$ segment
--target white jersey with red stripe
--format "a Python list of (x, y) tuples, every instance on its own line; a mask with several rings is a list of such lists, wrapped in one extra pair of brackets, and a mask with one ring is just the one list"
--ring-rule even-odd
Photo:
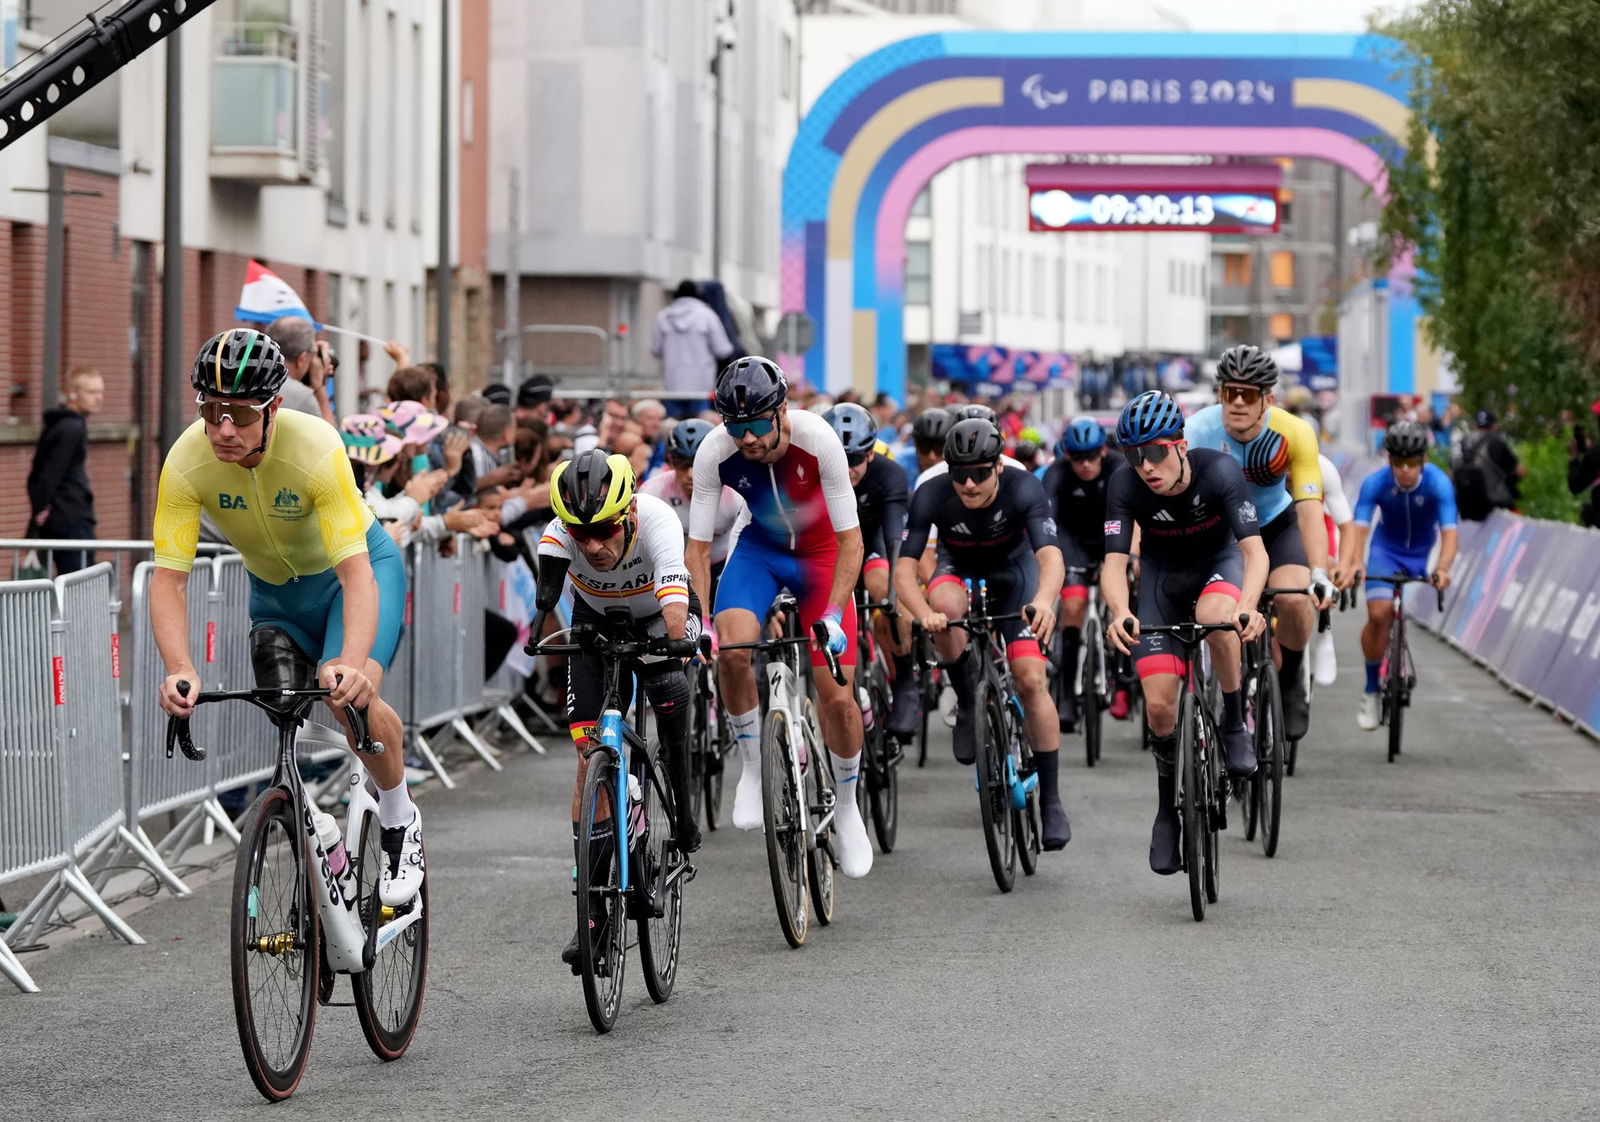
[(697, 453), (689, 537), (706, 543), (713, 539), (721, 491), (731, 487), (749, 507), (751, 519), (741, 536), (794, 556), (833, 551), (837, 534), (860, 526), (844, 448), (831, 426), (816, 414), (792, 409), (785, 412), (790, 426), (788, 448), (773, 464), (747, 460), (722, 424), (705, 437)]
[(648, 619), (658, 615), (664, 606), (674, 603), (689, 605), (688, 576), (684, 558), (684, 540), (681, 526), (670, 505), (654, 496), (639, 494), (636, 499), (637, 524), (633, 535), (616, 567), (604, 573), (594, 568), (576, 546), (561, 519), (552, 519), (542, 535), (538, 549), (539, 555), (562, 557), (569, 561), (568, 577), (575, 594), (600, 613), (619, 605), (627, 608), (635, 619)]
[[(728, 487), (723, 487), (717, 509), (714, 535), (711, 545), (710, 562), (715, 565), (725, 560), (737, 539), (740, 530), (749, 520), (749, 511), (737, 492)], [(686, 535), (689, 529), (692, 495), (684, 493), (678, 483), (676, 473), (669, 467), (664, 467), (638, 487), (638, 493), (653, 496), (667, 502), (678, 517)]]

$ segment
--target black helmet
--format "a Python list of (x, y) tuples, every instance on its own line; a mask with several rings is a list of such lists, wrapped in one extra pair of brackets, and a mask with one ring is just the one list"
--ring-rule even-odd
[(953, 422), (949, 412), (941, 408), (930, 408), (919, 414), (913, 422), (912, 431), (914, 441), (921, 443), (935, 443), (941, 446)]
[(1216, 377), (1219, 384), (1224, 382), (1249, 384), (1264, 389), (1269, 389), (1276, 385), (1279, 375), (1278, 367), (1269, 354), (1252, 345), (1236, 345), (1225, 350), (1219, 358)]
[(1418, 421), (1403, 419), (1396, 421), (1389, 426), (1384, 437), (1384, 448), (1388, 454), (1404, 458), (1425, 455), (1430, 444), (1430, 435), (1428, 429)]
[(1037, 457), (1040, 451), (1040, 446), (1037, 442), (1030, 439), (1021, 439), (1017, 443), (1014, 450), (1014, 457), (1025, 465), (1031, 464)]
[(693, 459), (705, 437), (714, 429), (709, 422), (696, 418), (691, 418), (679, 422), (671, 431), (667, 438), (666, 455)]
[(968, 419), (979, 419), (986, 420), (992, 423), (997, 421), (997, 415), (991, 407), (981, 404), (972, 403), (957, 406), (949, 411), (952, 423), (956, 423)]
[(1002, 453), (1004, 441), (998, 426), (991, 421), (980, 418), (970, 418), (956, 423), (947, 434), (945, 442), (945, 461), (953, 466), (966, 466), (996, 462)]
[(821, 415), (839, 437), (851, 466), (859, 463), (875, 446), (877, 439), (877, 422), (869, 411), (857, 403), (846, 402), (831, 407)]
[(572, 460), (560, 463), (551, 476), (549, 496), (552, 508), (561, 521), (570, 525), (585, 525), (615, 521), (627, 512), (634, 497), (635, 478), (631, 463), (626, 457), (599, 449), (588, 449)]
[(725, 420), (740, 421), (755, 419), (772, 412), (786, 401), (788, 385), (785, 375), (774, 362), (759, 356), (746, 356), (731, 362), (718, 377), (712, 405)]
[(237, 328), (215, 335), (203, 345), (192, 366), (190, 380), (196, 390), (207, 394), (268, 402), (278, 395), (287, 377), (285, 361), (277, 343), (264, 333), (248, 328)]

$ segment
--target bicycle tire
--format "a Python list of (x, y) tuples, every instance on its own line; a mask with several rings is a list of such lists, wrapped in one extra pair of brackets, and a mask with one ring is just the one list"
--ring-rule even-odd
[(708, 700), (705, 690), (704, 676), (708, 671), (704, 665), (697, 665), (691, 681), (691, 700), (689, 708), (689, 726), (686, 742), (688, 746), (687, 761), (688, 770), (687, 787), (689, 802), (689, 819), (697, 823), (701, 820), (705, 802), (705, 781), (710, 755), (715, 750), (710, 734)]
[(976, 711), (983, 721), (977, 759), (978, 785), (985, 844), (994, 878), (1001, 892), (1008, 893), (1014, 887), (1017, 857), (1012, 817), (1003, 769), (1005, 757), (1001, 754), (1001, 746), (1006, 743), (1007, 732), (1001, 707), (1004, 703), (987, 680), (982, 678), (979, 686)]
[[(823, 807), (836, 802), (837, 793), (831, 762), (821, 739), (820, 728), (813, 701), (807, 697), (803, 704), (804, 723), (799, 731), (806, 740), (808, 757), (812, 762), (804, 777), (807, 790), (807, 803), (812, 823), (817, 821), (823, 816)], [(832, 923), (836, 901), (835, 859), (832, 843), (832, 825), (816, 831), (815, 848), (808, 853), (807, 878), (813, 913), (822, 927)]]
[(1087, 766), (1092, 768), (1100, 760), (1102, 752), (1102, 719), (1106, 703), (1100, 688), (1103, 653), (1097, 628), (1085, 627), (1083, 632), (1084, 656), (1080, 690), (1080, 718), (1083, 722)]
[(1287, 740), (1287, 757), (1285, 763), (1285, 774), (1292, 777), (1295, 773), (1299, 740)]
[(798, 948), (804, 945), (810, 927), (805, 890), (807, 857), (806, 826), (803, 817), (803, 791), (796, 791), (790, 764), (790, 752), (796, 749), (789, 713), (782, 709), (772, 709), (764, 722), (760, 747), (764, 829), (770, 876), (781, 930), (791, 947)]
[(1388, 712), (1388, 735), (1387, 758), (1391, 765), (1401, 753), (1404, 719), (1404, 661), (1403, 642), (1398, 624), (1392, 624), (1390, 649), (1384, 686), (1385, 702)]
[[(230, 922), (230, 970), (237, 1027), (245, 1065), (255, 1086), (269, 1102), (286, 1100), (297, 1088), (308, 1062), (317, 1014), (320, 953), (320, 923), (315, 892), (309, 875), (307, 840), (295, 816), (293, 799), (285, 788), (270, 787), (260, 795), (248, 814), (236, 856)], [(270, 984), (281, 976), (282, 985)]]
[(358, 866), (360, 915), (363, 929), (369, 932), (369, 944), (375, 942), (378, 924), (418, 909), (418, 918), (381, 948), (375, 948), (371, 967), (351, 976), (357, 1017), (371, 1051), (385, 1062), (397, 1060), (405, 1053), (416, 1031), (425, 993), (429, 948), (428, 882), (425, 877), (417, 898), (403, 909), (385, 909), (378, 896), (382, 859), (381, 828), (375, 812), (367, 816), (359, 845)]
[(1256, 690), (1256, 748), (1258, 768), (1252, 783), (1258, 789), (1261, 842), (1264, 854), (1269, 859), (1276, 855), (1280, 838), (1283, 785), (1287, 744), (1284, 735), (1284, 722), (1281, 696), (1276, 672), (1269, 663), (1259, 674)]
[(942, 691), (937, 669), (930, 664), (934, 654), (931, 641), (919, 627), (914, 645), (914, 653), (918, 675), (919, 703), (918, 768), (926, 767), (929, 722), (931, 714), (937, 710), (939, 698)]
[[(614, 1025), (620, 1005), (626, 962), (626, 908), (621, 892), (621, 861), (627, 857), (616, 794), (617, 764), (609, 749), (595, 748), (589, 751), (581, 798), (577, 850), (577, 929), (579, 933), (580, 965), (585, 1003), (592, 1025), (599, 1034), (608, 1033)], [(602, 868), (593, 867), (591, 840), (598, 824), (612, 822), (613, 840), (609, 858)], [(599, 931), (599, 939), (588, 937), (591, 930)]]
[[(640, 902), (637, 924), (641, 967), (649, 996), (658, 1004), (666, 1002), (673, 992), (681, 947), (684, 878), (679, 874), (687, 859), (676, 846), (675, 826), (677, 813), (669, 779), (658, 757), (651, 761), (643, 788), (646, 830), (636, 849), (636, 895)], [(656, 895), (658, 877), (669, 882), (656, 901), (662, 915), (658, 916), (644, 901)]]
[(718, 697), (713, 693), (708, 701), (708, 715), (714, 714), (716, 718), (716, 736), (709, 740), (712, 754), (706, 758), (703, 778), (705, 818), (709, 832), (718, 829), (724, 793), (724, 783), (728, 762), (733, 752), (733, 742), (729, 724)]
[[(1032, 876), (1037, 872), (1038, 857), (1042, 850), (1042, 827), (1038, 792), (1036, 788), (1027, 794), (1023, 809), (1012, 809), (1013, 833), (1019, 864), (1025, 876)], [(1024, 748), (1014, 754), (1019, 777), (1033, 773), (1031, 754)]]
[[(885, 854), (893, 853), (897, 838), (899, 794), (897, 753), (886, 724), (887, 716), (878, 716), (877, 756), (873, 763), (874, 775), (868, 787), (871, 816), (880, 851)], [(887, 714), (892, 702), (881, 666), (874, 666), (870, 694), (875, 714)]]
[(1197, 923), (1205, 919), (1207, 899), (1204, 887), (1204, 846), (1202, 836), (1207, 827), (1209, 808), (1205, 805), (1207, 797), (1202, 778), (1198, 726), (1201, 719), (1197, 711), (1197, 700), (1191, 692), (1184, 688), (1180, 700), (1178, 723), (1179, 731), (1180, 826), (1182, 837), (1182, 854), (1188, 882), (1193, 918)]

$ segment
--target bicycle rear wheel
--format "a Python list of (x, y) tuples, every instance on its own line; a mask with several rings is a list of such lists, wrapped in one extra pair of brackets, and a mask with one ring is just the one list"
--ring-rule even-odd
[[(367, 815), (360, 842), (358, 862), (360, 915), (373, 955), (370, 969), (351, 976), (357, 1016), (371, 1051), (387, 1063), (403, 1056), (414, 1035), (420, 1015), (427, 976), (429, 942), (428, 885), (426, 878), (416, 899), (399, 910), (382, 906), (378, 889), (382, 862), (381, 829), (376, 813)], [(401, 931), (398, 925), (414, 916)]]
[[(803, 704), (804, 722), (799, 733), (805, 738), (806, 756), (810, 762), (805, 774), (806, 800), (811, 822), (820, 822), (828, 808), (836, 805), (837, 793), (830, 760), (821, 740), (818, 721), (813, 702), (808, 697)], [(835, 857), (832, 840), (834, 827), (830, 824), (816, 831), (815, 848), (808, 853), (807, 872), (813, 914), (824, 927), (832, 921), (836, 902)]]
[(919, 691), (918, 768), (926, 767), (928, 755), (927, 748), (930, 716), (937, 710), (939, 698), (942, 691), (937, 668), (931, 664), (935, 656), (931, 641), (918, 626), (914, 639), (913, 650), (918, 675)]
[(977, 761), (979, 795), (985, 842), (993, 875), (1001, 893), (1010, 892), (1015, 884), (1017, 850), (1013, 819), (1004, 769), (1008, 734), (1002, 709), (1004, 702), (986, 680), (981, 680), (976, 700), (981, 725)]
[[(790, 754), (800, 749), (788, 712), (782, 709), (774, 709), (768, 712), (761, 739), (764, 832), (774, 898), (782, 931), (791, 946), (799, 949), (804, 943), (808, 932), (809, 922), (805, 892), (807, 845), (802, 791), (795, 788)], [(816, 767), (816, 761), (807, 761), (808, 767)]]
[[(619, 1008), (625, 970), (626, 946), (626, 908), (621, 892), (621, 863), (626, 857), (621, 813), (616, 799), (617, 764), (609, 749), (590, 749), (581, 797), (577, 854), (577, 921), (583, 989), (590, 1020), (597, 1032), (606, 1033), (613, 1027)], [(612, 829), (612, 841), (603, 860), (597, 864), (594, 834)]]
[(288, 1098), (298, 1086), (307, 1064), (315, 1024), (320, 955), (317, 903), (307, 864), (307, 840), (295, 819), (293, 800), (284, 788), (272, 787), (263, 792), (249, 812), (236, 857), (230, 925), (231, 975), (236, 1021), (245, 1064), (258, 1091), (271, 1102)]
[(1180, 814), (1183, 859), (1188, 880), (1193, 917), (1197, 923), (1205, 919), (1207, 897), (1204, 884), (1204, 866), (1206, 851), (1204, 835), (1208, 828), (1208, 796), (1203, 776), (1204, 765), (1200, 755), (1200, 716), (1197, 710), (1197, 701), (1192, 692), (1184, 688), (1180, 701), (1178, 725), (1180, 731), (1179, 744)]
[(1279, 842), (1286, 749), (1281, 697), (1276, 673), (1269, 663), (1258, 675), (1255, 697), (1255, 747), (1259, 767), (1252, 781), (1255, 802), (1259, 812), (1260, 837), (1265, 857), (1275, 857)]
[(1100, 629), (1091, 623), (1082, 631), (1083, 661), (1080, 690), (1080, 714), (1084, 729), (1087, 766), (1092, 767), (1100, 760), (1102, 749), (1102, 718), (1106, 702), (1102, 691), (1104, 656)]
[(881, 667), (875, 666), (871, 675), (870, 696), (876, 718), (871, 775), (868, 787), (871, 816), (880, 851), (885, 854), (892, 853), (896, 842), (898, 823), (898, 747), (888, 730), (887, 718), (892, 702)]
[(658, 758), (649, 767), (643, 789), (646, 832), (637, 845), (635, 897), (640, 901), (638, 912), (639, 951), (645, 983), (652, 1000), (658, 1004), (667, 1001), (673, 990), (680, 951), (682, 927), (682, 907), (687, 859), (676, 846), (675, 827), (677, 816), (671, 784)]
[[(1042, 830), (1038, 790), (1027, 792), (1023, 808), (1012, 810), (1012, 826), (1019, 863), (1025, 876), (1033, 876), (1037, 869), (1037, 860), (1042, 848)], [(1020, 783), (1036, 771), (1031, 753), (1022, 742), (1022, 731), (1014, 728), (1011, 759)]]
[[(733, 750), (732, 735), (719, 699), (713, 692), (707, 700), (707, 720), (715, 719), (714, 734), (708, 737), (709, 752), (704, 761), (703, 782), (705, 819), (709, 830), (716, 831), (722, 806), (726, 766)], [(714, 684), (708, 670), (708, 684)]]

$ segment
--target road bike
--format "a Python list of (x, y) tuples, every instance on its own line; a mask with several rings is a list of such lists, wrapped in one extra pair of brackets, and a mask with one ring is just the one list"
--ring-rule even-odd
[(1393, 609), (1381, 672), (1382, 723), (1388, 727), (1388, 760), (1391, 764), (1401, 752), (1404, 712), (1411, 705), (1411, 695), (1416, 683), (1415, 669), (1406, 635), (1403, 587), (1408, 584), (1429, 584), (1435, 588), (1439, 613), (1444, 611), (1444, 592), (1435, 585), (1432, 577), (1420, 577), (1403, 574), (1383, 575), (1368, 575), (1367, 580), (1390, 584), (1394, 588)]
[(894, 618), (893, 600), (871, 601), (864, 589), (858, 588), (856, 596), (859, 641), (862, 658), (856, 686), (864, 723), (863, 754), (857, 795), (863, 818), (872, 822), (881, 853), (893, 852), (897, 834), (899, 793), (899, 767), (904, 755), (899, 739), (890, 732), (889, 723), (892, 706), (887, 655), (878, 641), (872, 622), (872, 612), (884, 611)]
[[(1207, 904), (1218, 902), (1220, 882), (1218, 833), (1227, 828), (1227, 802), (1232, 791), (1224, 772), (1222, 744), (1213, 706), (1205, 701), (1212, 677), (1197, 649), (1212, 632), (1237, 632), (1235, 623), (1201, 624), (1192, 621), (1174, 625), (1139, 627), (1139, 636), (1166, 634), (1185, 649), (1186, 670), (1179, 698), (1176, 800), (1182, 843), (1182, 857), (1188, 880), (1193, 918), (1200, 923), (1205, 917)], [(1124, 626), (1131, 630), (1135, 622), (1130, 618)]]
[(831, 677), (842, 686), (846, 680), (836, 656), (828, 649), (826, 628), (819, 620), (809, 636), (800, 633), (798, 606), (792, 594), (782, 593), (773, 604), (783, 627), (778, 637), (748, 643), (723, 645), (723, 650), (747, 649), (765, 656), (763, 672), (767, 686), (767, 710), (763, 720), (760, 747), (764, 831), (775, 904), (783, 935), (794, 949), (805, 945), (812, 908), (820, 925), (831, 923), (835, 901), (835, 876), (838, 860), (832, 840), (836, 795), (831, 765), (818, 722), (808, 667), (801, 667), (804, 647), (815, 641), (823, 652)]
[(1103, 718), (1111, 703), (1114, 680), (1115, 651), (1108, 642), (1103, 604), (1098, 587), (1099, 571), (1097, 566), (1086, 570), (1074, 569), (1068, 583), (1083, 584), (1087, 589), (1087, 600), (1075, 665), (1069, 667), (1064, 664), (1064, 631), (1060, 628), (1055, 642), (1058, 656), (1051, 668), (1052, 697), (1059, 713), (1068, 696), (1075, 698), (1085, 740), (1086, 765), (1092, 768), (1101, 759)]
[[(670, 999), (680, 958), (684, 888), (697, 871), (676, 843), (677, 814), (672, 784), (656, 743), (644, 741), (624, 719), (635, 689), (623, 690), (623, 673), (633, 674), (647, 655), (675, 661), (694, 654), (693, 639), (633, 638), (632, 617), (625, 610), (608, 619), (607, 629), (581, 625), (558, 631), (538, 645), (537, 654), (587, 654), (600, 660), (604, 683), (601, 710), (584, 757), (585, 771), (579, 806), (575, 887), (580, 972), (588, 1015), (597, 1033), (609, 1033), (618, 1015), (626, 965), (629, 919), (636, 922), (641, 963), (649, 996), (658, 1004)], [(569, 674), (583, 670), (569, 663)], [(570, 641), (552, 642), (565, 634)]]
[(708, 653), (700, 653), (691, 666), (691, 695), (689, 745), (689, 787), (693, 816), (698, 820), (703, 812), (708, 830), (716, 831), (720, 817), (726, 764), (734, 749), (734, 741), (716, 683), (716, 667)]
[[(413, 1039), (421, 1009), (429, 960), (428, 881), (410, 903), (394, 909), (381, 904), (379, 886), (383, 853), (375, 790), (359, 761), (353, 763), (346, 785), (349, 807), (343, 835), (329, 848), (318, 835), (329, 826), (301, 782), (296, 734), (316, 701), (331, 696), (329, 689), (263, 689), (200, 692), (195, 705), (240, 700), (262, 709), (278, 730), (278, 758), (274, 773), (245, 816), (235, 862), (229, 935), (234, 1013), (246, 1067), (261, 1095), (274, 1102), (288, 1098), (299, 1085), (308, 1061), (318, 1005), (330, 1005), (336, 974), (350, 974), (357, 1016), (370, 1048), (383, 1061), (400, 1059)], [(168, 723), (166, 750), (170, 759), (176, 744), (189, 760), (203, 761), (207, 751), (192, 742), (188, 719), (171, 717)], [(375, 755), (386, 747), (371, 740), (362, 714), (349, 706), (344, 709), (361, 751)]]
[[(1243, 648), (1243, 700), (1250, 719), (1254, 749), (1258, 763), (1257, 771), (1248, 781), (1242, 800), (1245, 840), (1254, 841), (1259, 835), (1265, 856), (1275, 857), (1280, 837), (1283, 783), (1288, 761), (1297, 742), (1286, 740), (1280, 681), (1272, 650), (1272, 634), (1277, 623), (1273, 600), (1280, 595), (1306, 595), (1307, 589), (1265, 588), (1260, 599), (1261, 609), (1270, 625)], [(1309, 672), (1310, 658), (1304, 660), (1302, 671)]]
[(964, 629), (971, 638), (971, 672), (975, 678), (974, 699), (977, 728), (976, 788), (978, 792), (987, 853), (997, 886), (1003, 894), (1012, 891), (1019, 863), (1025, 875), (1034, 875), (1042, 843), (1037, 774), (1032, 750), (1024, 730), (1024, 714), (1011, 672), (1005, 646), (995, 630), (999, 623), (1024, 618), (1023, 612), (990, 614), (985, 580), (967, 581), (970, 606), (964, 619), (949, 621), (949, 626)]
[(918, 685), (919, 707), (919, 722), (917, 736), (919, 769), (926, 766), (929, 722), (931, 716), (938, 713), (939, 704), (944, 688), (946, 671), (942, 667), (934, 650), (932, 638), (921, 626), (919, 622), (912, 622), (912, 657)]

